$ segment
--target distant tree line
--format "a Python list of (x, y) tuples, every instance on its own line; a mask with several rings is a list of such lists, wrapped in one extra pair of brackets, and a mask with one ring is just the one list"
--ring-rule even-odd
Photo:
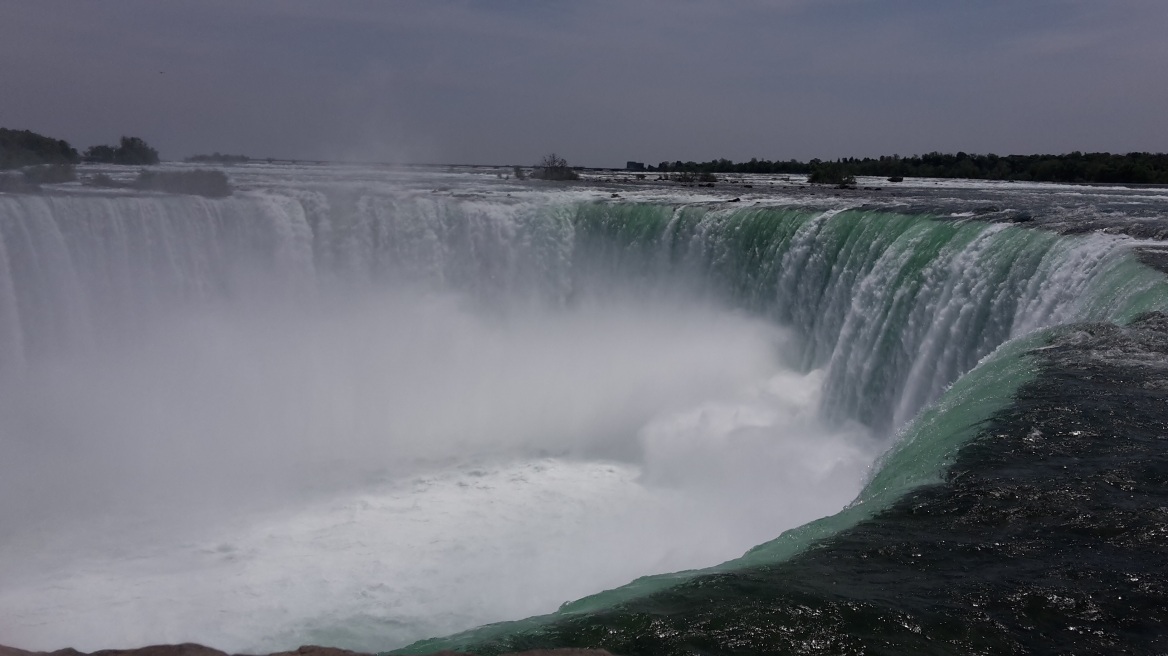
[(82, 161), (134, 165), (150, 165), (159, 163), (159, 153), (140, 138), (123, 136), (117, 146), (103, 145), (91, 146), (81, 156), (67, 141), (55, 139), (26, 130), (16, 130), (0, 128), (0, 169), (10, 169), (42, 165), (71, 165)]
[(240, 155), (222, 154), (217, 151), (209, 155), (201, 154), (192, 156), (185, 158), (185, 161), (191, 163), (207, 163), (230, 164), (240, 164), (252, 161), (248, 156)]
[(122, 136), (118, 146), (100, 145), (90, 147), (85, 152), (83, 158), (86, 162), (107, 163), (127, 165), (150, 165), (159, 163), (159, 153), (140, 138)]
[(737, 163), (727, 159), (712, 160), (708, 162), (680, 161), (663, 161), (655, 167), (650, 165), (641, 170), (668, 172), (711, 173), (736, 173), (801, 174), (810, 173), (809, 164), (792, 159), (787, 161), (772, 161), (753, 158), (748, 162), (741, 162)]
[(667, 172), (720, 173), (814, 174), (822, 169), (820, 176), (832, 180), (854, 176), (963, 178), (1001, 180), (1089, 183), (1133, 183), (1168, 184), (1168, 154), (1136, 152), (1123, 154), (1077, 152), (1061, 155), (982, 155), (959, 152), (955, 154), (931, 153), (906, 157), (895, 155), (876, 158), (843, 158), (832, 161), (813, 159), (808, 162), (794, 160), (776, 161), (753, 159), (747, 162), (735, 162), (725, 159), (697, 162), (666, 161), (647, 169)]
[[(89, 147), (82, 156), (64, 140), (57, 140), (25, 130), (0, 129), (0, 171), (15, 169), (21, 170), (0, 173), (0, 192), (36, 192), (41, 185), (77, 181), (74, 164), (81, 161), (140, 166), (156, 164), (160, 161), (157, 151), (140, 138), (122, 136), (117, 146), (101, 145)], [(217, 198), (232, 195), (232, 188), (225, 173), (218, 170), (161, 171), (141, 169), (134, 181), (118, 181), (103, 173), (88, 176), (82, 183), (94, 187), (129, 188), (178, 194), (193, 194)], [(217, 154), (190, 159), (196, 161), (242, 162), (248, 157)]]
[(74, 164), (81, 160), (79, 154), (67, 141), (54, 139), (26, 130), (16, 130), (0, 128), (0, 169), (11, 169), (39, 165), (64, 164)]

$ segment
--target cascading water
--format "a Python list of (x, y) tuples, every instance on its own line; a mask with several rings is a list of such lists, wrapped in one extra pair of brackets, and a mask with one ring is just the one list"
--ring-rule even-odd
[[(0, 630), (23, 647), (101, 647), (137, 642), (197, 640), (228, 649), (277, 649), (307, 641), (378, 650), (488, 622), (550, 612), (566, 600), (617, 586), (637, 576), (717, 565), (794, 527), (837, 511), (862, 491), (869, 508), (939, 474), (963, 431), (994, 408), (958, 415), (991, 396), (999, 406), (1022, 378), (1019, 356), (1007, 352), (978, 376), (961, 378), (1001, 345), (1045, 327), (1083, 320), (1123, 321), (1166, 304), (1163, 277), (1137, 263), (1125, 238), (1103, 235), (1071, 237), (1008, 225), (862, 209), (809, 209), (775, 203), (745, 208), (690, 199), (609, 202), (599, 193), (477, 188), (466, 194), (306, 179), (277, 169), (228, 199), (116, 194), (0, 195), (0, 445), (0, 547), (10, 564), (0, 568)], [(792, 549), (770, 542), (733, 566), (773, 561)], [(872, 479), (871, 463), (907, 425), (909, 430)], [(808, 529), (808, 539), (847, 524), (846, 514)]]
[(596, 240), (602, 256), (583, 258), (625, 275), (664, 277), (688, 275), (706, 281), (739, 304), (795, 329), (802, 341), (800, 369), (826, 367), (825, 410), (832, 417), (858, 420), (882, 432), (905, 424), (916, 412), (1001, 343), (1043, 327), (1075, 320), (1130, 319), (1141, 308), (1140, 294), (1155, 283), (1155, 273), (1112, 281), (1106, 274), (1128, 256), (1125, 244), (1103, 235), (1064, 240), (1050, 233), (971, 221), (934, 221), (924, 217), (849, 210), (816, 213), (791, 211), (682, 208), (670, 215), (668, 208), (597, 204), (580, 209), (578, 240)]

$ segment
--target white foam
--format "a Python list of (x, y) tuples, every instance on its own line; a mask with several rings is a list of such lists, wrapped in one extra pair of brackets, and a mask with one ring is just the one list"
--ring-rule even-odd
[(82, 545), (62, 567), (15, 585), (6, 585), (0, 596), (0, 615), (6, 641), (33, 647), (73, 645), (84, 650), (162, 642), (197, 641), (230, 650), (272, 650), (318, 641), (376, 650), (486, 622), (550, 611), (569, 598), (621, 583), (645, 571), (673, 565), (651, 549), (642, 551), (632, 535), (616, 530), (633, 510), (650, 511), (655, 503), (635, 481), (636, 470), (628, 465), (542, 460), (467, 465), (370, 485), (361, 491), (301, 507), (238, 518), (190, 540), (175, 542), (141, 527), (126, 535), (148, 543), (108, 544), (95, 554)]
[(287, 649), (310, 641), (373, 651), (494, 621), (554, 611), (563, 602), (622, 584), (640, 575), (715, 565), (794, 525), (836, 510), (857, 494), (875, 451), (861, 430), (828, 430), (815, 420), (820, 376), (783, 372), (783, 334), (768, 323), (694, 301), (679, 304), (620, 298), (590, 299), (568, 308), (520, 305), (483, 311), (456, 294), (397, 291), (287, 306), (281, 301), (161, 319), (141, 340), (101, 353), (73, 354), (38, 363), (0, 398), (0, 428), (28, 440), (11, 444), (30, 475), (3, 483), (25, 497), (9, 505), (0, 566), (0, 639), (22, 647), (91, 649), (194, 640), (230, 651)]

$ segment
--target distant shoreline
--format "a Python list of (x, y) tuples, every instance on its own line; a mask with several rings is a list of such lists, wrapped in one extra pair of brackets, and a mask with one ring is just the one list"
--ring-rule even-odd
[[(838, 158), (834, 160), (751, 160), (739, 163), (724, 158), (701, 162), (663, 161), (655, 165), (629, 160), (624, 168), (565, 167), (578, 171), (622, 171), (635, 174), (664, 173), (697, 175), (734, 174), (810, 175), (813, 181), (842, 181), (859, 176), (888, 178), (893, 183), (898, 178), (927, 178), (1107, 185), (1168, 185), (1168, 154), (1143, 152), (1116, 154), (1106, 152), (1020, 155), (970, 154), (960, 151), (955, 154), (932, 152), (923, 155)], [(47, 164), (75, 164), (82, 160), (138, 165), (159, 163), (158, 153), (138, 138), (124, 137), (118, 149), (108, 146), (92, 146), (83, 157), (67, 142), (28, 131), (0, 128), (0, 169), (18, 169)], [(497, 164), (493, 165), (362, 162), (254, 157), (216, 153), (184, 157), (186, 163), (229, 165), (263, 164), (320, 165), (355, 165), (410, 168), (429, 167), (488, 169), (534, 169), (540, 165)]]
[[(813, 175), (826, 172), (829, 178), (857, 177), (971, 180), (1007, 182), (1042, 182), (1096, 186), (1128, 186), (1138, 188), (1168, 188), (1168, 154), (1138, 153), (1115, 155), (1108, 153), (1073, 153), (1065, 155), (1016, 155), (1006, 156), (933, 153), (925, 156), (865, 158), (843, 158), (833, 161), (811, 160), (807, 162), (754, 160), (738, 163), (724, 159), (705, 162), (662, 162), (655, 166), (630, 161), (626, 167), (569, 166), (573, 170), (581, 172), (642, 174), (714, 174)], [(386, 168), (499, 170), (532, 169), (531, 165), (447, 163), (400, 163), (224, 156), (221, 162), (213, 156), (199, 155), (186, 158), (179, 163), (217, 164), (225, 166), (259, 164), (309, 165), (314, 166), (364, 166)], [(991, 162), (995, 167), (982, 171)]]

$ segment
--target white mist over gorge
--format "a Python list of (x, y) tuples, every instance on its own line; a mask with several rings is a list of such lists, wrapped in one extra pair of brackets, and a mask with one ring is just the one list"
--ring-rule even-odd
[(327, 190), (261, 189), (226, 200), (127, 195), (0, 198), (9, 330), (0, 413), (6, 455), (0, 468), (0, 537), (5, 548), (0, 603), (4, 640), (42, 649), (198, 640), (229, 649), (270, 649), (315, 639), (375, 648), (554, 609), (565, 601), (624, 583), (640, 575), (714, 565), (805, 521), (833, 512), (855, 496), (878, 446), (858, 427), (829, 428), (817, 418), (819, 372), (795, 373), (788, 331), (682, 286), (594, 285), (572, 280), (572, 225), (555, 221), (556, 197), (458, 201), (384, 189), (352, 193), (335, 184)]
[(565, 602), (609, 590), (643, 576), (715, 566), (877, 491), (934, 479), (945, 458), (902, 455), (878, 462), (924, 408), (946, 408), (948, 388), (1004, 343), (1049, 326), (1084, 319), (1123, 319), (1163, 301), (1163, 278), (1136, 261), (1128, 238), (1106, 235), (1071, 237), (999, 223), (903, 212), (903, 201), (815, 200), (779, 183), (733, 204), (711, 191), (587, 182), (571, 186), (518, 183), (489, 171), (252, 165), (227, 169), (237, 190), (221, 200), (61, 185), (42, 195), (0, 195), (0, 641), (37, 650), (194, 641), (231, 651), (284, 649), (308, 642), (377, 651), (494, 622), (554, 612)]
[[(199, 639), (240, 649), (278, 646), (245, 641), (251, 632), (285, 629), (281, 641), (307, 640), (303, 627), (369, 613), (368, 605), (388, 609), (385, 619), (414, 625), (393, 640), (424, 637), (495, 620), (554, 610), (560, 603), (647, 574), (715, 564), (771, 537), (771, 525), (793, 525), (830, 512), (853, 497), (871, 456), (860, 444), (810, 442), (815, 413), (798, 378), (786, 380), (775, 362), (776, 335), (763, 324), (712, 310), (610, 304), (567, 310), (527, 310), (483, 318), (438, 293), (376, 296), (313, 309), (167, 321), (139, 344), (35, 368), (3, 405), (6, 428), (26, 438), (18, 461), (37, 472), (34, 480), (15, 479), (21, 493), (4, 523), (28, 542), (27, 526), (48, 531), (60, 559), (74, 562), (47, 591), (8, 586), (10, 618), (48, 612), (53, 635), (85, 646)], [(739, 438), (737, 450), (716, 448), (739, 433), (788, 429), (791, 449)], [(685, 484), (711, 465), (723, 461), (700, 490)], [(742, 502), (730, 489), (789, 502)], [(91, 568), (77, 581), (78, 543)], [(111, 605), (133, 621), (108, 625)], [(138, 544), (155, 545), (144, 569)], [(290, 607), (271, 614), (276, 591)], [(746, 460), (758, 471), (746, 481), (739, 461)], [(97, 632), (75, 620), (93, 614)], [(160, 607), (158, 595), (184, 603)], [(65, 525), (38, 526), (58, 517)]]

